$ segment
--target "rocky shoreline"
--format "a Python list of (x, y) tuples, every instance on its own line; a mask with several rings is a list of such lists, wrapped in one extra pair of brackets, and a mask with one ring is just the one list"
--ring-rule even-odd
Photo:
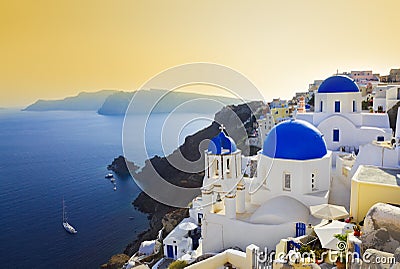
[[(197, 162), (202, 166), (197, 169), (198, 173), (190, 173), (179, 170), (169, 163), (168, 158), (172, 158), (176, 155), (182, 154), (187, 160), (194, 161), (200, 160), (203, 156), (201, 152), (205, 150), (204, 145), (200, 142), (210, 139), (215, 136), (220, 132), (219, 128), (220, 124), (224, 124), (229, 135), (237, 141), (237, 145), (244, 155), (254, 154), (258, 149), (246, 146), (245, 142), (248, 134), (254, 130), (255, 126), (255, 121), (266, 107), (260, 100), (243, 104), (227, 106), (215, 114), (214, 121), (211, 125), (186, 138), (184, 144), (167, 157), (162, 157), (156, 156), (146, 161), (144, 166), (139, 172), (139, 167), (122, 156), (115, 158), (113, 162), (107, 168), (116, 174), (125, 177), (131, 175), (138, 181), (145, 180), (151, 177), (156, 173), (169, 182), (175, 185), (188, 188), (194, 188), (201, 187), (204, 174), (204, 161)], [(158, 232), (164, 228), (163, 232), (164, 236), (170, 232), (182, 219), (188, 216), (188, 208), (176, 208), (161, 203), (153, 199), (145, 193), (141, 192), (132, 204), (138, 210), (149, 215), (149, 229), (139, 234), (136, 240), (128, 245), (124, 250), (125, 258), (134, 254), (139, 248), (141, 242), (147, 240), (152, 240), (157, 238)], [(108, 263), (101, 266), (104, 269), (119, 268), (120, 266), (113, 262), (118, 254), (112, 257)], [(245, 130), (238, 128), (238, 121), (244, 124)], [(188, 205), (190, 201), (185, 201)]]

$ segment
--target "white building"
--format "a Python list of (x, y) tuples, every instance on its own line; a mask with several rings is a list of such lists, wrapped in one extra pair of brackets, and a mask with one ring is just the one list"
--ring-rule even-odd
[(376, 112), (383, 112), (387, 111), (386, 100), (386, 93), (388, 86), (387, 85), (383, 86), (376, 86), (372, 93), (373, 95), (373, 111)]
[(322, 84), (323, 80), (314, 80), (314, 82), (310, 84), (309, 83), (309, 87), (308, 91), (310, 92), (314, 92), (317, 91), (320, 85)]
[(360, 146), (360, 150), (354, 163), (351, 170), (350, 176), (353, 176), (357, 170), (361, 165), (366, 165), (378, 167), (400, 169), (400, 109), (399, 107), (398, 111), (396, 124), (397, 128), (393, 139), (383, 141), (383, 139), (371, 141), (370, 143)]
[(263, 143), (266, 137), (271, 130), (275, 124), (274, 117), (270, 114), (272, 113), (266, 113), (262, 115), (261, 115), (259, 119), (257, 119), (257, 132), (256, 136), (249, 137), (248, 140), (248, 145), (253, 146), (255, 146), (259, 148), (262, 148)]
[(243, 177), (240, 152), (232, 139), (225, 135), (223, 131), (217, 136), (213, 138), (206, 153), (206, 168), (201, 197), (196, 198), (190, 211), (191, 218), (196, 219), (202, 224), (202, 253), (217, 252), (228, 248), (237, 247), (244, 249), (250, 244), (255, 244), (273, 249), (280, 239), (296, 235), (296, 222), (308, 223), (309, 215), (308, 206), (328, 202), (330, 183), (331, 153), (327, 148), (321, 133), (313, 126), (306, 122), (298, 120), (291, 120), (280, 123), (273, 128), (265, 141), (263, 150), (259, 152), (258, 157), (257, 176), (252, 178)]
[[(176, 259), (180, 258), (184, 255), (193, 252), (193, 248), (194, 244), (193, 240), (191, 236), (192, 231), (185, 230), (177, 226), (168, 235), (163, 241), (164, 251), (165, 256), (172, 259)], [(190, 218), (185, 218), (180, 224), (194, 221)]]
[(362, 96), (356, 83), (348, 77), (339, 75), (330, 77), (323, 82), (315, 94), (315, 112), (311, 113), (298, 113), (297, 118), (307, 121), (314, 125), (323, 133), (328, 149), (334, 151), (342, 150), (345, 148), (352, 148), (358, 151), (359, 146), (366, 144), (375, 139), (379, 136), (383, 136), (386, 140), (391, 138), (393, 132), (390, 128), (388, 115), (384, 113), (362, 113), (361, 108)]
[(373, 92), (373, 110), (376, 112), (381, 111), (385, 112), (392, 108), (396, 103), (400, 101), (400, 85), (380, 85), (376, 87), (375, 88)]
[(263, 142), (268, 134), (275, 125), (275, 122), (273, 116), (269, 113), (267, 113), (263, 115), (257, 120), (258, 128), (257, 128), (260, 144), (260, 149), (261, 147)]

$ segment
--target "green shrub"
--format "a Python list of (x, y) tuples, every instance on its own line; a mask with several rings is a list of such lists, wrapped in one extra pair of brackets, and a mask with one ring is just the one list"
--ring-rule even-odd
[(299, 250), (299, 251), (301, 254), (306, 253), (310, 253), (312, 251), (311, 246), (307, 245), (301, 245), (300, 249)]
[(344, 234), (335, 234), (334, 237), (341, 241), (346, 242), (347, 240), (347, 238), (348, 234), (346, 233)]
[(168, 269), (180, 269), (184, 268), (188, 265), (186, 261), (183, 261), (177, 260), (173, 262), (168, 266)]

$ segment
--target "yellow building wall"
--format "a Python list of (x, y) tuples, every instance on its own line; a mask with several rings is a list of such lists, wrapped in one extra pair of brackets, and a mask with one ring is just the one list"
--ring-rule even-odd
[(379, 202), (385, 203), (400, 204), (400, 186), (377, 184), (352, 180), (351, 186), (350, 209), (350, 214), (356, 222), (362, 221), (365, 217), (370, 208), (375, 204)]
[(282, 108), (272, 108), (271, 110), (271, 114), (274, 118), (275, 122), (280, 118), (284, 118), (289, 117), (290, 113), (289, 114), (289, 109), (288, 107), (284, 107)]

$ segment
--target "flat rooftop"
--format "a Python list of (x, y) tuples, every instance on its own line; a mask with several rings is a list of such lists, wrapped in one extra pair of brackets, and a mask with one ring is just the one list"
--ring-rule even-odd
[(358, 169), (354, 179), (363, 182), (367, 182), (372, 183), (389, 185), (396, 186), (400, 187), (400, 169), (383, 168), (372, 166), (367, 166), (361, 165)]

